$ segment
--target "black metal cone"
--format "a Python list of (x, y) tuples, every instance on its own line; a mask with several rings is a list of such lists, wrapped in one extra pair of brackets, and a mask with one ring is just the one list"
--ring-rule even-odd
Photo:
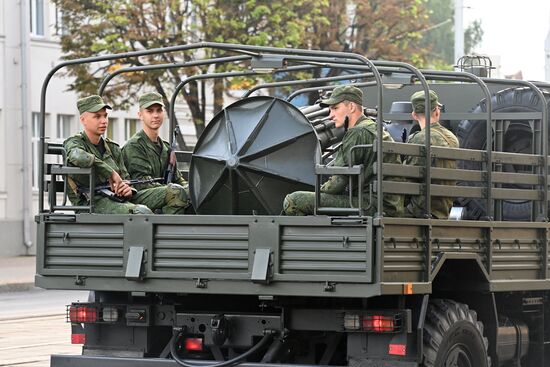
[(232, 104), (215, 116), (199, 139), (192, 157), (190, 171), (190, 189), (192, 203), (198, 214), (279, 214), (282, 209), (282, 203), (285, 195), (296, 190), (312, 190), (315, 181), (314, 162), (320, 148), (315, 133), (309, 122), (299, 110), (287, 102), (276, 98), (262, 96), (249, 98)]

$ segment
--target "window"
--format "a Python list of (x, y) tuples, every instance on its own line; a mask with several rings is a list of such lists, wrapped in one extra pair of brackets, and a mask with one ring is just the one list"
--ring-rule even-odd
[(44, 12), (44, 0), (30, 0), (30, 22), (31, 34), (38, 36), (44, 36), (44, 19), (45, 21)]
[(125, 139), (126, 141), (135, 134), (138, 130), (139, 119), (126, 118), (125, 121)]
[(59, 5), (55, 4), (54, 8), (50, 12), (51, 17), (55, 22), (54, 27), (55, 25), (55, 34), (58, 36), (68, 35), (68, 31), (66, 26), (63, 22), (63, 15), (64, 13), (62, 9)]
[(114, 130), (115, 132), (115, 127), (117, 119), (115, 118), (109, 118), (106, 134), (106, 137), (112, 140), (116, 140), (114, 134), (115, 136)]
[(71, 131), (73, 116), (71, 115), (58, 114), (57, 117), (56, 134), (56, 138), (59, 139), (64, 140), (70, 136), (71, 135)]

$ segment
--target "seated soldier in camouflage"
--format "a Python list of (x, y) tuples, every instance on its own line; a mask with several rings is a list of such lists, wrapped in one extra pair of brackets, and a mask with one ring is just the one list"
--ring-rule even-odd
[[(109, 139), (102, 137), (108, 126), (107, 109), (111, 109), (98, 94), (78, 100), (77, 105), (80, 115), (80, 121), (84, 127), (83, 131), (65, 140), (64, 147), (67, 153), (67, 165), (72, 166), (86, 168), (94, 167), (94, 178), (97, 185), (108, 183), (115, 197), (103, 196), (99, 194), (94, 195), (93, 207), (95, 213), (114, 214), (152, 214), (152, 210), (170, 208), (174, 211), (182, 210), (178, 203), (167, 201), (166, 189), (162, 187), (145, 190), (138, 192), (125, 181), (128, 177), (119, 145)], [(67, 179), (70, 187), (69, 196), (72, 203), (79, 206), (89, 204), (89, 190), (89, 179), (87, 175), (70, 175)]]
[[(349, 153), (355, 145), (374, 144), (377, 134), (377, 123), (363, 115), (362, 99), (363, 95), (361, 90), (353, 86), (340, 86), (335, 88), (330, 98), (323, 100), (321, 104), (330, 107), (330, 117), (335, 123), (336, 127), (344, 126), (347, 130), (342, 141), (342, 145), (335, 158), (334, 166), (343, 166), (364, 164), (365, 180), (363, 190), (365, 192), (363, 206), (366, 210), (367, 215), (374, 215), (376, 210), (376, 194), (372, 194), (374, 202), (370, 206), (369, 199), (370, 186), (376, 176), (373, 170), (376, 160), (376, 153), (371, 149), (354, 149), (352, 156), (352, 161), (348, 162)], [(334, 175), (320, 187), (321, 207), (350, 207), (348, 190), (348, 176)], [(288, 215), (304, 215), (313, 214), (314, 210), (315, 197), (313, 192), (298, 191), (290, 194), (285, 197), (283, 205), (283, 212)], [(403, 209), (403, 196), (394, 194), (386, 194), (383, 199), (383, 207), (384, 215), (393, 216), (399, 216)], [(402, 163), (398, 154), (384, 154), (384, 162), (391, 163)], [(383, 141), (394, 141), (385, 130), (383, 136)], [(353, 206), (358, 207), (357, 195), (353, 197)]]
[[(153, 92), (142, 95), (139, 99), (139, 108), (138, 116), (142, 122), (143, 128), (128, 140), (122, 150), (124, 162), (132, 179), (147, 180), (157, 178), (163, 178), (169, 164), (175, 165), (176, 161), (170, 163), (170, 159), (175, 159), (175, 155), (170, 156), (170, 144), (159, 137), (159, 130), (164, 121), (164, 104), (161, 95)], [(173, 181), (165, 185), (159, 182), (154, 182), (135, 185), (140, 193), (144, 189), (156, 187), (163, 187), (170, 202), (177, 203), (177, 209), (174, 213), (171, 208), (163, 208), (163, 213), (178, 214), (183, 214), (184, 209), (189, 205), (188, 185), (179, 171), (175, 167)]]
[[(439, 123), (441, 112), (440, 105), (436, 92), (429, 90), (430, 104), (430, 142), (431, 146), (440, 146), (445, 147), (458, 148), (459, 144), (458, 140), (454, 134)], [(448, 219), (449, 214), (453, 204), (453, 197), (431, 197), (431, 209), (429, 214), (426, 210), (424, 196), (419, 196), (411, 196), (406, 207), (406, 215), (421, 218), (426, 217), (431, 213), (431, 216), (438, 219)], [(425, 145), (425, 128), (426, 124), (425, 105), (425, 95), (424, 91), (418, 91), (411, 96), (411, 101), (413, 108), (412, 116), (414, 120), (418, 121), (421, 130), (408, 136), (407, 143)], [(451, 159), (446, 159), (436, 158), (431, 161), (432, 167), (447, 168), (456, 168), (456, 161)], [(425, 166), (425, 157), (415, 156), (410, 156), (405, 159), (405, 164), (421, 166)], [(449, 180), (437, 180), (433, 179), (431, 184), (450, 185), (456, 185), (455, 181)]]

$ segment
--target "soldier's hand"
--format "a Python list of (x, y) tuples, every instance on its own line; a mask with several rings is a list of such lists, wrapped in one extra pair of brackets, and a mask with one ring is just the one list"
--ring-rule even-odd
[(115, 193), (116, 196), (129, 198), (133, 195), (132, 188), (126, 181), (124, 181), (116, 171), (113, 171), (109, 179), (109, 183), (111, 187), (111, 191)]
[(119, 187), (123, 182), (123, 181), (119, 174), (115, 171), (114, 170), (111, 174), (111, 175), (108, 180), (111, 188), (111, 192), (112, 190), (116, 195)]
[(121, 181), (123, 182), (118, 186), (116, 194), (119, 196), (129, 198), (133, 195), (132, 189), (130, 185), (125, 181)]

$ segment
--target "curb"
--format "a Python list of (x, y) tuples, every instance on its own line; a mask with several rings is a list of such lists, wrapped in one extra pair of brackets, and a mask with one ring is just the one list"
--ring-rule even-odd
[(9, 292), (18, 292), (27, 291), (31, 290), (35, 288), (35, 286), (34, 282), (27, 282), (25, 283), (16, 283), (0, 284), (0, 293)]

